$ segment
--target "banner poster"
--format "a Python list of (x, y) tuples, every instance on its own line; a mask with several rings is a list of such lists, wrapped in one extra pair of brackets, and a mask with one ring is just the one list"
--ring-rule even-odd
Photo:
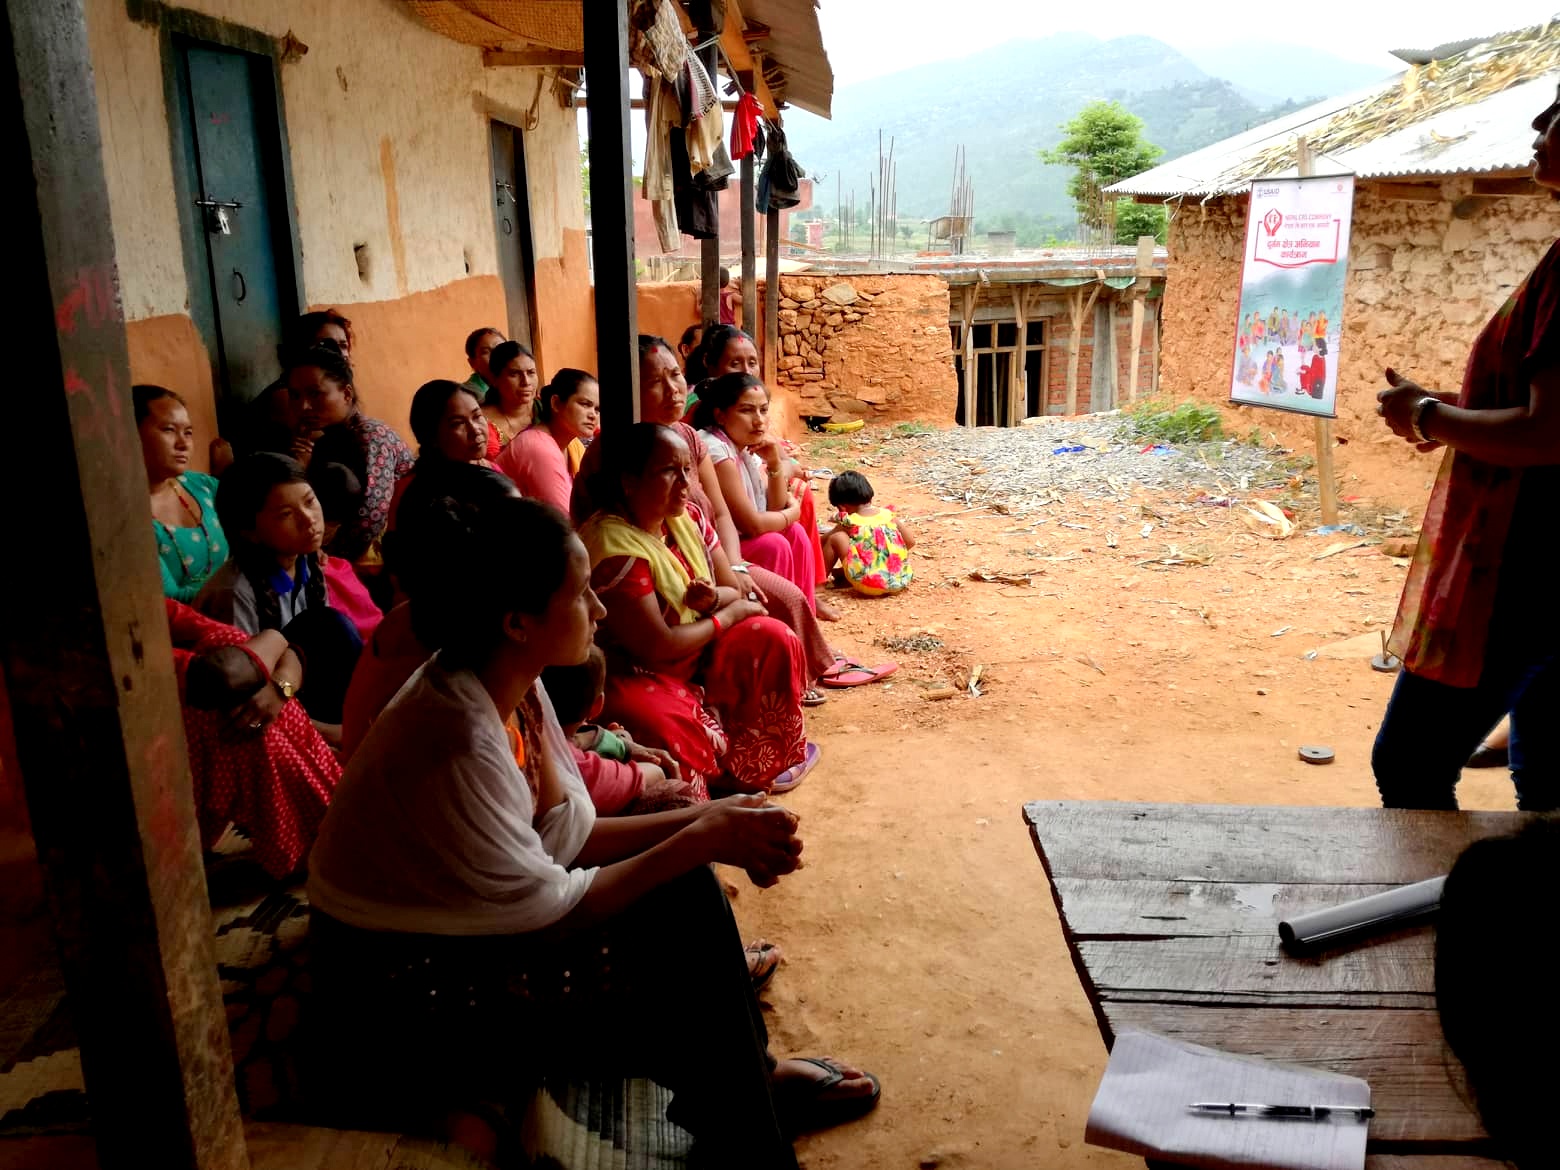
[(1308, 178), (1254, 179), (1250, 197), (1231, 393), (1231, 402), (1336, 418), (1336, 390), (1354, 182), (1352, 175)]

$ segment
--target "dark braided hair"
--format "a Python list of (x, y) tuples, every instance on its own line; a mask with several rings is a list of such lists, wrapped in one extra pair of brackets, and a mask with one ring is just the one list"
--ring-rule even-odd
[(696, 429), (705, 430), (716, 426), (715, 410), (729, 410), (749, 388), (758, 387), (768, 393), (761, 379), (746, 373), (731, 373), (703, 380), (698, 387), (699, 398), (690, 421)]
[[(262, 451), (237, 460), (221, 477), (215, 499), (216, 512), (232, 548), (233, 558), (253, 589), (261, 629), (281, 629), (280, 599), (270, 581), (277, 568), (273, 552), (243, 536), (255, 527), (256, 519), (275, 487), (310, 482), (302, 466), (288, 456)], [(316, 553), (299, 558), (309, 569), (305, 592), (309, 609), (328, 607), (325, 581)]]
[(516, 359), (522, 356), (534, 359), (534, 354), (530, 348), (521, 342), (511, 340), (494, 347), (489, 356), (489, 367), (493, 380), (485, 399), (484, 405), (502, 407), (502, 397), (496, 384), (503, 371)]
[(752, 342), (753, 338), (743, 330), (733, 325), (721, 324), (712, 326), (705, 330), (698, 347), (689, 355), (685, 371), (690, 384), (701, 381), (714, 375), (715, 369), (729, 344), (734, 340), (745, 339)]

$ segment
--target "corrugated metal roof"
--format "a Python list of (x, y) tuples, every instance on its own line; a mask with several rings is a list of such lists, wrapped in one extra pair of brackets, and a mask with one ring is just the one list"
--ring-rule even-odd
[(766, 77), (777, 99), (825, 118), (830, 118), (835, 78), (823, 41), (817, 13), (817, 0), (742, 0), (741, 9), (746, 19), (768, 26), (770, 35), (756, 45), (766, 58)]
[[(1352, 173), (1363, 178), (1379, 178), (1473, 174), (1524, 169), (1532, 162), (1532, 118), (1553, 99), (1558, 74), (1546, 74), (1422, 119), (1386, 133), (1329, 150), (1317, 163), (1320, 173)], [(1108, 188), (1114, 194), (1154, 197), (1188, 196), (1202, 198), (1250, 190), (1250, 167), (1265, 154), (1301, 135), (1319, 133), (1335, 116), (1404, 88), (1406, 72), (1372, 87), (1314, 105), (1159, 166)]]

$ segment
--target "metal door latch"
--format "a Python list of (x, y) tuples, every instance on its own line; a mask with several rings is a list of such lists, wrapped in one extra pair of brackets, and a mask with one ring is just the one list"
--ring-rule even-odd
[(228, 214), (229, 209), (236, 210), (242, 208), (242, 203), (238, 201), (227, 201), (211, 199), (195, 199), (194, 204), (205, 210), (207, 230), (212, 233), (227, 236), (232, 234), (231, 220)]
[(504, 203), (504, 196), (506, 193), (511, 203), (518, 203), (516, 198), (515, 187), (513, 184), (499, 179), (495, 184), (499, 194), (496, 201), (498, 206), (502, 207)]

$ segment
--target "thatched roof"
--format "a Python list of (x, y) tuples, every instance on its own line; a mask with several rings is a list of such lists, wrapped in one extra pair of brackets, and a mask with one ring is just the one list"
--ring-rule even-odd
[(1560, 79), (1560, 23), (1552, 20), (1544, 25), (1443, 48), (1455, 50), (1451, 56), (1429, 59), (1376, 86), (1315, 105), (1145, 172), (1108, 189), (1122, 195), (1203, 197), (1245, 191), (1253, 178), (1291, 173), (1297, 164), (1297, 140), (1302, 134), (1318, 157), (1318, 173), (1349, 173), (1371, 178), (1476, 174), (1519, 170), (1531, 163), (1532, 117), (1553, 99), (1554, 86)]

